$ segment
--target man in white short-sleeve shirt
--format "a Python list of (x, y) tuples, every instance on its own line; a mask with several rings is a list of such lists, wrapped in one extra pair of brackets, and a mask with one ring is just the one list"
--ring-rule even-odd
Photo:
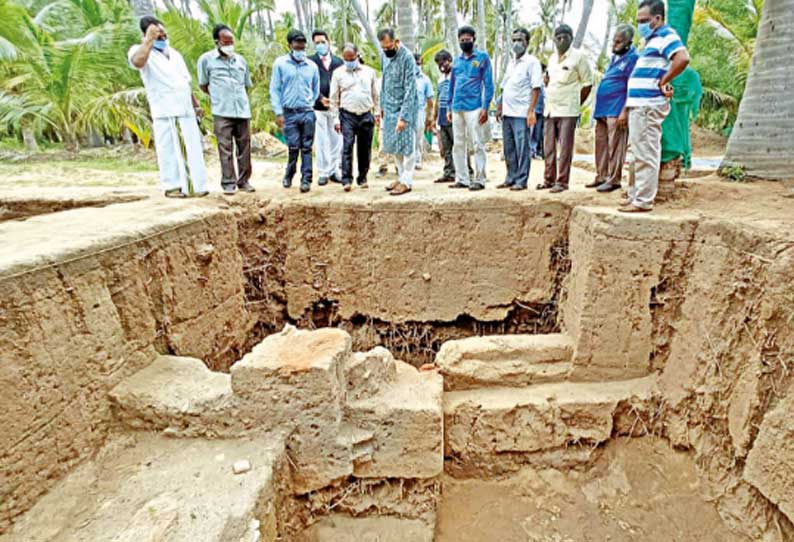
[(503, 132), (503, 147), (507, 169), (506, 178), (497, 188), (509, 188), (514, 191), (525, 190), (527, 186), (531, 163), (530, 142), (531, 129), (537, 122), (535, 111), (543, 80), (542, 68), (537, 58), (527, 52), (529, 33), (525, 28), (519, 28), (512, 35), (512, 50), (515, 56), (511, 59), (502, 82), (502, 92), (497, 103), (497, 117), (501, 119)]
[[(206, 175), (201, 136), (197, 122), (197, 116), (201, 111), (192, 93), (191, 78), (182, 56), (168, 44), (168, 38), (162, 23), (154, 17), (146, 16), (140, 19), (140, 27), (143, 34), (142, 44), (131, 46), (128, 53), (129, 64), (140, 72), (147, 96), (152, 117), (155, 146), (160, 173), (160, 178), (166, 197), (206, 196)], [(180, 130), (186, 153), (190, 177), (188, 178), (179, 136)]]

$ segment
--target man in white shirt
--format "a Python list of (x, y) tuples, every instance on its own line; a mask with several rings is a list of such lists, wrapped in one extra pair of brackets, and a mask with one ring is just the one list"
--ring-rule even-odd
[(357, 146), (358, 175), (356, 180), (360, 188), (367, 188), (367, 176), (370, 166), (372, 142), (375, 125), (380, 121), (377, 114), (379, 101), (377, 76), (373, 69), (361, 64), (358, 59), (358, 50), (355, 45), (348, 43), (343, 46), (342, 56), (345, 64), (334, 72), (331, 80), (330, 93), (330, 107), (335, 119), (335, 130), (343, 136), (343, 147), (341, 167), (342, 171), (342, 181), (345, 191), (351, 191), (353, 176), (353, 145)]
[[(147, 96), (153, 121), (153, 130), (161, 183), (167, 197), (206, 196), (206, 175), (201, 136), (197, 122), (197, 115), (203, 114), (192, 92), (191, 78), (182, 56), (168, 45), (168, 38), (162, 23), (154, 17), (146, 16), (140, 19), (140, 27), (143, 34), (142, 43), (131, 47), (128, 52), (129, 65), (140, 72)], [(187, 174), (179, 136), (180, 130), (186, 153), (190, 179)]]
[(511, 59), (502, 82), (502, 92), (497, 105), (497, 116), (503, 127), (503, 143), (507, 172), (505, 181), (496, 188), (509, 188), (515, 191), (526, 189), (530, 170), (531, 159), (530, 152), (530, 130), (537, 122), (535, 110), (543, 81), (541, 65), (537, 58), (527, 52), (529, 33), (525, 28), (519, 28), (512, 34), (512, 50), (515, 56)]

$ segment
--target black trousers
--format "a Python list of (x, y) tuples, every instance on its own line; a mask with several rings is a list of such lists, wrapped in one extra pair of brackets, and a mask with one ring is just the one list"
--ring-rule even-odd
[(374, 119), (371, 113), (357, 114), (344, 110), (340, 110), (339, 116), (343, 140), (343, 146), (341, 166), (342, 174), (342, 181), (344, 185), (351, 184), (353, 179), (353, 148), (355, 143), (358, 166), (357, 183), (360, 185), (366, 183), (371, 160), (371, 150), (374, 131)]

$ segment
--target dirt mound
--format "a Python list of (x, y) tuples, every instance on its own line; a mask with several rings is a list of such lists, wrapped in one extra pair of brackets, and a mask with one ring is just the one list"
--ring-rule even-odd
[(259, 132), (252, 135), (251, 140), (252, 152), (263, 157), (271, 157), (286, 156), (287, 152), (287, 146), (275, 137), (266, 132)]
[(691, 140), (694, 154), (698, 156), (722, 156), (725, 152), (728, 139), (724, 136), (716, 132), (691, 124)]

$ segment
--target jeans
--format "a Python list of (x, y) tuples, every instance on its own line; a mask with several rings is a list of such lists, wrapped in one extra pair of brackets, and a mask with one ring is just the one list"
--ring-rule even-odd
[(367, 175), (370, 167), (372, 142), (374, 131), (374, 119), (371, 113), (357, 114), (340, 109), (339, 116), (343, 140), (342, 163), (342, 183), (346, 185), (352, 183), (353, 175), (353, 148), (355, 143), (357, 152), (358, 172), (357, 183), (361, 185), (367, 182)]
[[(242, 186), (247, 183), (252, 174), (251, 155), (250, 119), (248, 119), (214, 116), (213, 121), (214, 132), (217, 140), (222, 176), (221, 183), (222, 187)], [(236, 150), (237, 158), (237, 173), (235, 173), (234, 150)]]
[(301, 184), (311, 184), (312, 178), (312, 149), (315, 131), (315, 114), (313, 110), (284, 110), (284, 126), (283, 130), (288, 146), (288, 161), (286, 169), (285, 178), (291, 181), (296, 172), (299, 154), (301, 159)]
[(527, 119), (523, 117), (503, 117), (502, 121), (503, 137), (503, 146), (507, 170), (505, 184), (526, 187), (530, 170), (531, 161), (530, 150), (530, 129), (527, 125)]
[(480, 109), (472, 111), (456, 111), (452, 113), (454, 138), (453, 153), (457, 182), (468, 187), (472, 181), (467, 168), (467, 152), (469, 147), (473, 149), (475, 154), (476, 178), (473, 182), (484, 185), (486, 181), (486, 161), (485, 138), (483, 126), (479, 124)]
[(544, 157), (544, 129), (545, 119), (542, 110), (540, 113), (536, 113), (537, 122), (531, 129), (530, 145), (532, 157)]

